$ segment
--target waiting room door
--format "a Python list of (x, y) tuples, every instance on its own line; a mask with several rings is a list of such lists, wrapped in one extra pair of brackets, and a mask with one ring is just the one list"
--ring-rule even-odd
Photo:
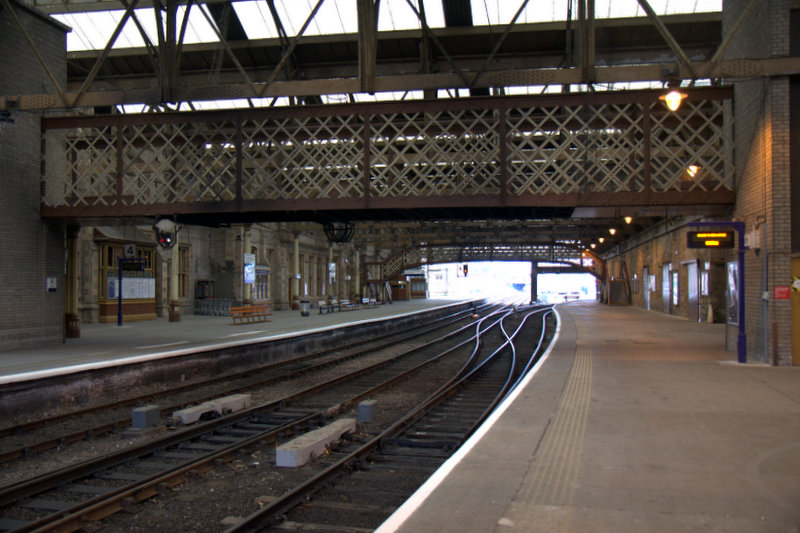
[(687, 294), (688, 316), (689, 320), (697, 322), (699, 321), (699, 281), (698, 266), (697, 262), (687, 263)]

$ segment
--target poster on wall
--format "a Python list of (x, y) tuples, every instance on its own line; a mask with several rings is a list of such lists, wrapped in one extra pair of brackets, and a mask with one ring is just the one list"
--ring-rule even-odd
[(254, 284), (256, 280), (256, 275), (255, 254), (245, 253), (244, 256), (244, 284)]
[(727, 323), (734, 325), (738, 325), (739, 313), (738, 284), (738, 263), (734, 262), (729, 262), (727, 265)]
[[(122, 284), (122, 293), (121, 295), (123, 300), (142, 299), (155, 299), (155, 278), (139, 278), (123, 277)], [(119, 278), (109, 278), (107, 284), (107, 299), (116, 299), (120, 297), (119, 286)]]

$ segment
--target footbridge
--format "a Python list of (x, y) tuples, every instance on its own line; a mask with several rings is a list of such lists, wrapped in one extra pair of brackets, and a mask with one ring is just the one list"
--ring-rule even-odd
[(535, 216), (538, 209), (589, 206), (678, 206), (731, 204), (734, 200), (732, 117), (732, 90), (712, 87), (686, 90), (688, 97), (677, 112), (669, 111), (659, 98), (661, 91), (643, 91), (453, 99), (447, 100), (256, 109), (216, 112), (42, 118), (43, 142), (41, 215), (65, 219), (170, 215), (188, 223), (208, 224), (284, 220), (343, 220), (404, 218), (404, 212), (447, 210), (448, 216)]
[[(417, 268), (424, 265), (481, 261), (508, 261), (544, 263), (537, 271), (541, 273), (552, 272), (581, 272), (591, 274), (603, 281), (606, 277), (605, 261), (595, 254), (575, 244), (559, 243), (504, 244), (455, 244), (421, 245), (405, 249), (381, 262), (365, 263), (365, 267), (368, 283), (381, 284), (398, 276), (407, 270)], [(564, 269), (551, 265), (564, 265)]]

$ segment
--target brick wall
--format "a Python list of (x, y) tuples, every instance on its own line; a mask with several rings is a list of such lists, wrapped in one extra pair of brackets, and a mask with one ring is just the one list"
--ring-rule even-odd
[[(63, 341), (64, 288), (64, 255), (65, 241), (63, 225), (43, 222), (39, 216), (40, 192), (40, 114), (27, 112), (12, 112), (13, 124), (5, 124), (0, 132), (0, 182), (2, 186), (0, 197), (0, 323), (0, 350), (58, 342)], [(5, 75), (0, 76), (0, 94), (9, 95), (50, 92), (54, 89), (8, 12), (0, 12), (0, 64)], [(58, 79), (65, 80), (66, 73), (64, 29), (13, 3), (15, 11), (30, 34), (36, 36), (39, 49)], [(57, 286), (53, 293), (46, 290), (46, 278), (54, 278)]]
[[(749, 250), (745, 255), (746, 277), (746, 328), (749, 358), (771, 363), (791, 364), (791, 309), (789, 300), (772, 300), (774, 286), (788, 285), (790, 281), (791, 243), (790, 133), (789, 78), (773, 78), (735, 83), (735, 122), (737, 189), (735, 216), (744, 222), (748, 232), (756, 231), (761, 239), (761, 250)], [(736, 39), (726, 59), (787, 56), (789, 52), (790, 4), (788, 0), (769, 0), (761, 4)], [(725, 3), (723, 26), (730, 27), (748, 2), (744, 0), (734, 0)], [(764, 292), (770, 296), (768, 300), (763, 299)]]
[[(688, 268), (687, 263), (694, 263), (698, 265), (698, 279), (702, 272), (708, 272), (710, 294), (698, 296), (698, 319), (702, 322), (708, 322), (711, 315), (711, 322), (725, 322), (727, 307), (724, 253), (720, 250), (707, 250), (689, 249), (686, 245), (686, 235), (689, 219), (675, 218), (657, 225), (638, 237), (635, 241), (628, 242), (620, 255), (609, 258), (608, 267), (613, 276), (619, 277), (621, 261), (626, 261), (629, 277), (639, 279), (638, 290), (632, 293), (632, 305), (645, 308), (645, 293), (648, 283), (644, 276), (644, 271), (646, 267), (648, 275), (654, 275), (656, 280), (655, 291), (650, 292), (650, 310), (689, 318)], [(666, 292), (667, 299), (665, 303), (663, 288), (665, 265), (669, 267), (671, 273), (678, 272), (678, 302), (677, 306), (672, 303), (672, 284)], [(737, 347), (734, 336), (733, 351)]]

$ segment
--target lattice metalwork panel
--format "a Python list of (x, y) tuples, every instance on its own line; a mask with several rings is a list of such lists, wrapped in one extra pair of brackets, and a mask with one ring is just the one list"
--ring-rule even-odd
[(677, 113), (667, 112), (657, 104), (651, 105), (652, 131), (650, 138), (652, 189), (658, 191), (713, 191), (723, 189), (732, 190), (734, 185), (733, 142), (731, 113), (726, 113), (727, 101), (685, 101)]
[(374, 116), (371, 123), (372, 131), (370, 150), (371, 172), (370, 194), (377, 197), (391, 197), (499, 194), (498, 138), (495, 130), (497, 111), (492, 109), (409, 113)]
[(276, 120), (253, 120), (244, 122), (243, 169), (243, 199), (248, 200), (271, 199), (325, 199), (356, 198), (363, 195), (363, 143), (361, 139), (362, 121), (359, 116), (316, 116), (299, 118), (289, 117)]
[[(267, 209), (341, 209), (340, 200), (389, 200), (388, 204), (428, 198), (423, 207), (474, 207), (476, 196), (484, 206), (537, 205), (559, 195), (572, 195), (571, 201), (607, 203), (611, 193), (733, 192), (732, 113), (729, 92), (715, 89), (706, 91), (696, 90), (677, 113), (667, 111), (654, 92), (594, 96), (590, 99), (571, 94), (562, 98), (503, 98), (444, 102), (439, 110), (428, 103), (246, 111), (212, 113), (44, 119), (45, 137), (43, 206), (75, 208), (79, 216), (116, 215), (116, 208), (124, 205), (126, 214), (161, 212), (163, 205), (180, 204), (182, 212), (191, 212), (194, 203), (200, 213), (211, 204), (257, 211)], [(643, 194), (638, 201), (691, 202), (666, 194), (659, 200)], [(718, 201), (730, 201), (731, 194), (717, 194)]]
[(45, 165), (43, 178), (45, 182), (44, 201), (46, 205), (78, 207), (91, 206), (110, 206), (116, 203), (117, 193), (116, 150), (114, 145), (117, 129), (110, 126), (75, 128), (67, 133), (63, 130), (48, 130), (45, 135)]
[(561, 194), (599, 192), (641, 191), (643, 187), (642, 166), (642, 117), (641, 106), (636, 104), (625, 105), (565, 106), (522, 108), (510, 110), (508, 118), (509, 174), (509, 189), (512, 194)]
[(127, 205), (147, 205), (177, 202), (199, 202), (230, 201), (236, 198), (236, 155), (234, 146), (224, 141), (231, 138), (236, 125), (226, 122), (186, 122), (146, 125), (131, 125), (124, 128), (122, 134), (123, 193), (121, 203)]

